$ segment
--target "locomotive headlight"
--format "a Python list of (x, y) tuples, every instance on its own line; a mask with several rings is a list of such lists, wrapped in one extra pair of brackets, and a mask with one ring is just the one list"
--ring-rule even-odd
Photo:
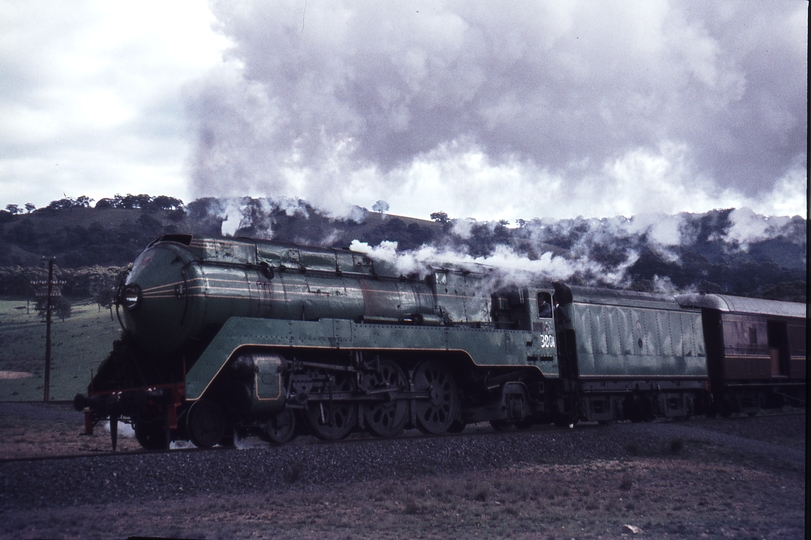
[(140, 303), (142, 296), (141, 288), (137, 285), (132, 284), (126, 286), (121, 296), (122, 304), (129, 310), (133, 310), (137, 308)]

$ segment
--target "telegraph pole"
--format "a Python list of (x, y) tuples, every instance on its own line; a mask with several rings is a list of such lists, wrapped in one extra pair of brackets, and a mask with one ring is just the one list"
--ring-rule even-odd
[[(51, 256), (48, 260), (48, 277), (47, 281), (32, 281), (31, 284), (35, 286), (40, 285), (47, 285), (45, 308), (46, 312), (46, 328), (44, 390), (44, 401), (48, 402), (50, 398), (51, 345), (51, 333), (53, 302), (53, 297), (61, 295), (61, 291), (54, 291), (54, 285), (63, 285), (66, 281), (54, 281), (53, 276), (55, 258)], [(36, 296), (43, 296), (40, 292)], [(46, 256), (41, 259), (46, 260)]]
[(44, 400), (47, 404), (49, 400), (50, 372), (51, 364), (51, 337), (52, 307), (53, 279), (53, 275), (54, 257), (48, 258), (48, 274), (46, 308), (46, 339), (45, 362), (44, 387)]

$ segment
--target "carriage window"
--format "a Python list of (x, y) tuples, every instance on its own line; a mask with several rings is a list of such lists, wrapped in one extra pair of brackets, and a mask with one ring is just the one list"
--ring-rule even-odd
[(538, 305), (538, 314), (539, 318), (551, 318), (552, 316), (551, 296), (547, 293), (542, 292), (537, 295)]

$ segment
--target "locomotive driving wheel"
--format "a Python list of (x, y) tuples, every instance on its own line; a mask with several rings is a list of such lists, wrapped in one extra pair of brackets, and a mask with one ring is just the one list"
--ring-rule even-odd
[[(408, 402), (403, 399), (393, 399), (389, 393), (384, 393), (385, 400), (367, 404), (363, 407), (364, 421), (372, 433), (381, 437), (391, 437), (397, 435), (405, 426), (408, 420)], [(379, 370), (371, 375), (366, 380), (366, 389), (372, 392), (387, 391), (405, 391), (408, 387), (407, 375), (393, 360), (383, 359), (379, 361)]]
[(429, 400), (421, 399), (416, 401), (416, 411), (417, 427), (423, 432), (429, 434), (437, 434), (446, 432), (456, 420), (459, 408), (459, 399), (455, 382), (452, 374), (448, 368), (437, 362), (430, 360), (421, 363), (417, 368), (414, 375), (414, 389), (419, 392), (429, 391)]
[[(327, 383), (327, 387), (323, 388), (317, 393), (321, 399), (317, 400), (311, 400), (304, 411), (303, 418), (311, 433), (322, 440), (336, 440), (346, 438), (356, 425), (358, 414), (358, 408), (355, 402), (334, 400), (328, 398), (332, 394), (354, 392), (355, 384), (353, 377), (348, 373), (334, 374), (334, 379)], [(321, 374), (322, 378), (327, 376)]]
[(207, 399), (201, 399), (192, 404), (187, 416), (187, 429), (189, 438), (194, 445), (201, 448), (209, 448), (225, 440), (229, 425), (227, 417), (223, 409), (217, 402)]
[(267, 422), (262, 425), (262, 430), (259, 435), (260, 439), (277, 444), (283, 444), (291, 440), (296, 435), (296, 417), (290, 409), (283, 409), (283, 410), (269, 418)]

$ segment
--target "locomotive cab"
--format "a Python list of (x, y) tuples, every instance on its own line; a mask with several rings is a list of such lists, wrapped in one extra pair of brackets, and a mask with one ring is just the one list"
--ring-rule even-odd
[(492, 305), (491, 316), (496, 328), (528, 330), (532, 329), (531, 320), (533, 311), (529, 296), (529, 292), (527, 288), (519, 288), (515, 287), (492, 294)]

